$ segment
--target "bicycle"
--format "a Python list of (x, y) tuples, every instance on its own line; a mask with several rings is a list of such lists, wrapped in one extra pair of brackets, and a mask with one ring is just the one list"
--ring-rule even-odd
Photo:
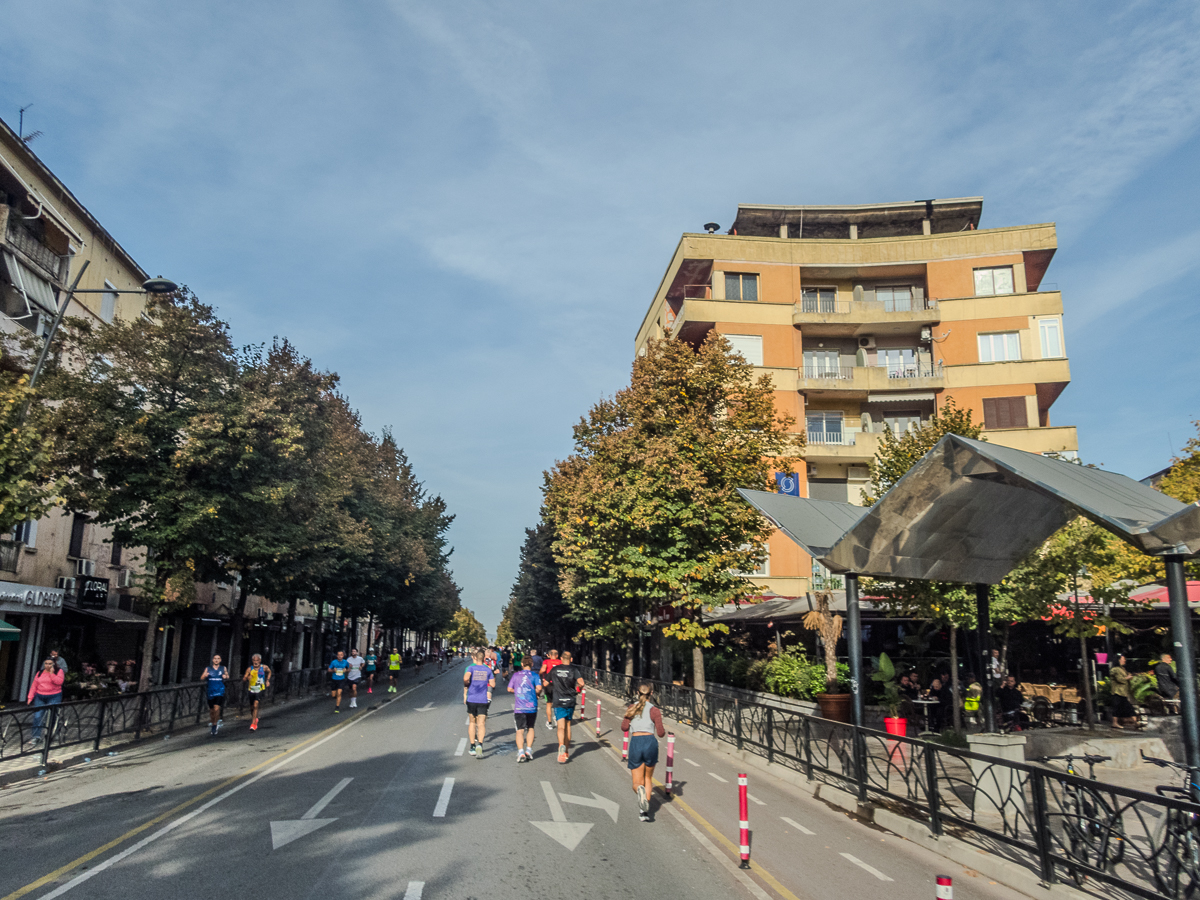
[[(1062, 783), (1062, 825), (1068, 842), (1067, 855), (1069, 859), (1101, 871), (1120, 863), (1124, 856), (1126, 839), (1122, 817), (1116, 813), (1100, 791), (1071, 783)], [(1087, 754), (1080, 756), (1068, 754), (1059, 756), (1046, 756), (1035, 758), (1035, 762), (1065, 761), (1067, 774), (1079, 777), (1074, 764), (1077, 759), (1087, 763), (1090, 781), (1097, 781), (1094, 770), (1095, 764), (1110, 760), (1110, 756)], [(1081, 886), (1086, 879), (1087, 873), (1082, 867), (1068, 864), (1068, 870), (1075, 884)]]
[[(1152, 838), (1151, 846), (1155, 847), (1153, 873), (1159, 889), (1168, 896), (1188, 898), (1200, 896), (1200, 807), (1195, 806), (1196, 798), (1200, 793), (1200, 786), (1194, 778), (1189, 766), (1169, 760), (1151, 757), (1140, 751), (1142, 760), (1161, 767), (1179, 770), (1183, 778), (1183, 786), (1159, 785), (1154, 789), (1159, 796), (1185, 800), (1194, 805), (1193, 811), (1169, 807)], [(1186, 883), (1182, 894), (1179, 887), (1185, 879)], [(1163, 862), (1157, 862), (1161, 854)]]

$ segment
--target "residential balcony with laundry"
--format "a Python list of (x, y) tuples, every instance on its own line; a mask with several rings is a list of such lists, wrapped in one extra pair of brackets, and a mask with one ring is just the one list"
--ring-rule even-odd
[[(951, 400), (984, 426), (987, 440), (1021, 450), (1075, 457), (1078, 449), (1075, 427), (1052, 424), (1050, 408), (1069, 383), (1061, 293), (1043, 280), (1057, 245), (1053, 223), (981, 228), (982, 198), (955, 199), (846, 206), (740, 206), (729, 228), (709, 222), (704, 233), (684, 233), (639, 329), (634, 350), (640, 354), (651, 339), (676, 339), (698, 344), (714, 330), (773, 381), (778, 409), (792, 416), (807, 445), (796, 483), (801, 496), (859, 503), (883, 432), (901, 433), (918, 427)], [(753, 576), (768, 595), (796, 596), (813, 587), (811, 563), (781, 538), (770, 541), (768, 564)]]

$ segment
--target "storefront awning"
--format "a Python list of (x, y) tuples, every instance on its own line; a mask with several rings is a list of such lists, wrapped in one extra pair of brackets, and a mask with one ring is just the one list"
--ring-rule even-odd
[(15, 641), (20, 639), (21, 631), (17, 628), (9, 624), (3, 620), (0, 620), (0, 641)]
[(923, 402), (933, 402), (937, 395), (933, 392), (909, 392), (907, 393), (873, 393), (868, 395), (866, 402), (871, 403)]
[(148, 624), (148, 618), (125, 610), (110, 608), (102, 610), (95, 610), (83, 609), (72, 606), (63, 606), (64, 611), (72, 612), (102, 620), (114, 625), (125, 626), (138, 626), (143, 627)]

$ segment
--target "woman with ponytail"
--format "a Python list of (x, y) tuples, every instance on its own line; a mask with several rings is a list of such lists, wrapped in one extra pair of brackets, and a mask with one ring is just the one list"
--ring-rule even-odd
[(620, 728), (630, 735), (627, 762), (632, 775), (632, 787), (638, 798), (640, 821), (649, 822), (649, 800), (652, 790), (654, 769), (658, 760), (658, 738), (666, 735), (660, 709), (651, 702), (652, 686), (645, 681), (638, 686), (635, 702), (627, 708)]

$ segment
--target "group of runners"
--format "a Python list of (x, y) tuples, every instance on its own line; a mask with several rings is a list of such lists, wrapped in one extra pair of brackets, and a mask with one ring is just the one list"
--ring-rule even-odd
[[(223, 723), (223, 711), (226, 704), (226, 686), (230, 676), (228, 667), (224, 666), (220, 655), (214, 655), (209, 666), (202, 673), (201, 680), (205, 686), (205, 693), (210, 712), (210, 735), (216, 737)], [(270, 686), (273, 675), (272, 669), (263, 662), (260, 654), (252, 654), (251, 663), (244, 672), (242, 682), (246, 685), (251, 707), (250, 731), (258, 731), (260, 703)]]

